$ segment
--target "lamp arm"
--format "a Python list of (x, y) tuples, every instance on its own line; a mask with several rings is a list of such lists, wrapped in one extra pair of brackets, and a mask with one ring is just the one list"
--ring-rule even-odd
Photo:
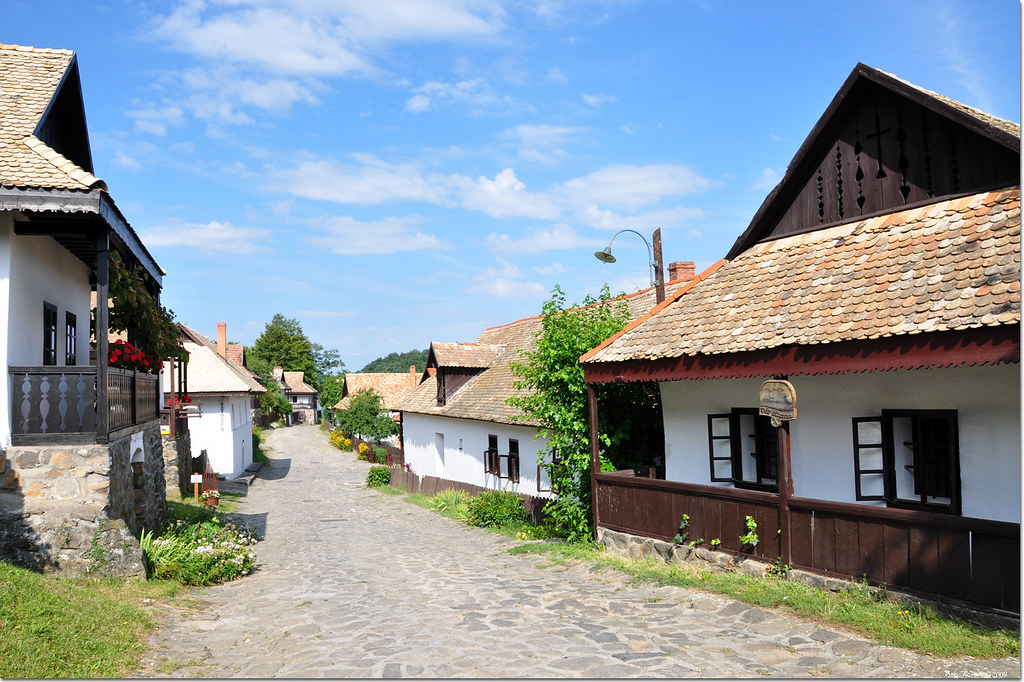
[(630, 232), (635, 234), (641, 238), (648, 250), (649, 262), (650, 280), (653, 286), (657, 285), (655, 273), (655, 265), (652, 248), (650, 244), (643, 234), (635, 230), (629, 228), (625, 228), (615, 233), (609, 242), (608, 247), (609, 250), (615, 238), (624, 232)]

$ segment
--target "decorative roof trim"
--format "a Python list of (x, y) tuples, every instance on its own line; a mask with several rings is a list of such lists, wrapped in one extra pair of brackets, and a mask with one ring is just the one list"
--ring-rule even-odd
[(791, 346), (729, 354), (697, 355), (651, 360), (632, 360), (584, 365), (585, 382), (591, 384), (762, 377), (774, 376), (831, 375), (868, 372), (1020, 363), (1020, 323), (930, 334), (926, 333), (868, 340), (803, 346)]

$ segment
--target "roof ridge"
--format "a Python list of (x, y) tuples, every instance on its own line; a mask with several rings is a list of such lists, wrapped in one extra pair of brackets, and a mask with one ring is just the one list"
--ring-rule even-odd
[(73, 50), (61, 48), (44, 48), (14, 44), (10, 44), (0, 43), (0, 50), (5, 50), (27, 52), (31, 52), (57, 54), (66, 56), (75, 54)]

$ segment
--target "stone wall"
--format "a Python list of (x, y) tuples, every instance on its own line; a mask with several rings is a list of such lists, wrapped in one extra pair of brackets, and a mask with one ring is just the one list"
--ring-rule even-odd
[(192, 486), (190, 482), (191, 466), (191, 442), (190, 433), (187, 428), (178, 430), (174, 439), (164, 437), (162, 441), (163, 449), (165, 486), (168, 491), (177, 490), (183, 496), (190, 496), (192, 492)]
[(166, 491), (163, 451), (158, 422), (104, 445), (15, 446), (0, 454), (0, 558), (30, 568), (70, 575), (96, 574), (125, 575), (145, 574), (136, 536), (143, 528), (157, 528), (166, 516)]

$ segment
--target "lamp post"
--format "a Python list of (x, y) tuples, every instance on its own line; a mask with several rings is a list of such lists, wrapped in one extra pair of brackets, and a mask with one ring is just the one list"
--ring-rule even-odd
[(657, 228), (653, 234), (653, 254), (651, 245), (640, 231), (629, 229), (622, 229), (614, 235), (609, 242), (608, 246), (601, 251), (595, 252), (595, 257), (606, 263), (615, 263), (616, 259), (611, 252), (611, 245), (616, 237), (624, 232), (631, 232), (638, 235), (644, 242), (648, 249), (651, 278), (651, 284), (656, 290), (656, 299), (657, 303), (665, 301), (665, 293), (662, 260), (661, 229)]

